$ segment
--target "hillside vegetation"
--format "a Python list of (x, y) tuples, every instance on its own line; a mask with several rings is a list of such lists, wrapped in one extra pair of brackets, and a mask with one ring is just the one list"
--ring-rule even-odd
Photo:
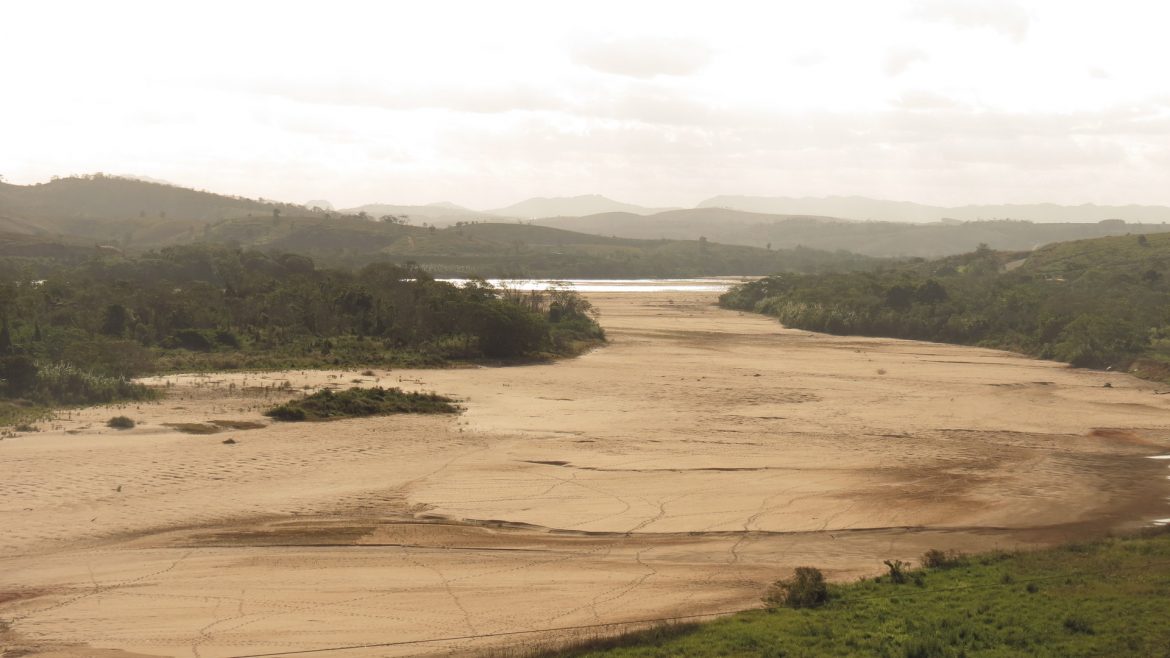
[(1004, 253), (983, 248), (965, 255), (889, 267), (875, 272), (772, 276), (734, 288), (721, 298), (722, 306), (772, 315), (788, 326), (830, 333), (895, 337), (1005, 348), (1040, 357), (1061, 360), (1077, 366), (1130, 368), (1147, 377), (1164, 378), (1170, 371), (1170, 234), (1111, 237), (1052, 245), (1030, 253)]
[(546, 655), (627, 657), (872, 656), (931, 658), (991, 656), (1164, 656), (1170, 651), (1170, 535), (1163, 533), (1140, 538), (1112, 539), (1034, 552), (998, 553), (940, 562), (934, 569), (901, 570), (899, 580), (889, 575), (845, 585), (829, 586), (829, 601), (819, 608), (778, 608), (738, 614), (710, 623), (595, 642), (619, 648), (604, 653), (565, 648)]
[(785, 249), (801, 246), (821, 250), (842, 250), (875, 257), (939, 257), (971, 251), (981, 244), (1003, 250), (1030, 250), (1050, 243), (1132, 233), (1156, 233), (1170, 231), (1170, 225), (1150, 223), (1141, 224), (1112, 221), (1081, 223), (1054, 221), (1061, 217), (1054, 212), (1052, 223), (1009, 220), (956, 221), (923, 223), (884, 221), (854, 221), (825, 216), (765, 214), (725, 208), (697, 208), (665, 212), (644, 217), (627, 213), (609, 213), (583, 217), (543, 219), (536, 223), (570, 230), (631, 238), (697, 239), (700, 235), (718, 243)]
[(309, 255), (324, 266), (352, 268), (380, 262), (415, 266), (434, 275), (533, 278), (582, 278), (674, 277), (765, 274), (781, 271), (810, 272), (873, 267), (876, 260), (847, 253), (800, 248), (770, 250), (765, 246), (723, 246), (698, 234), (675, 240), (614, 238), (519, 223), (458, 222), (445, 228), (426, 225), (428, 218), (396, 215), (345, 214), (224, 196), (153, 183), (103, 176), (59, 179), (39, 186), (0, 185), (0, 255), (77, 259), (80, 252), (87, 257), (97, 249), (133, 254), (176, 245), (215, 243), (270, 252), (291, 252)]
[(150, 372), (397, 364), (440, 365), (452, 360), (509, 359), (572, 354), (604, 338), (588, 303), (569, 290), (523, 293), (498, 290), (478, 280), (461, 287), (434, 280), (420, 269), (375, 263), (357, 271), (320, 269), (307, 257), (201, 245), (168, 248), (137, 257), (101, 256), (77, 265), (42, 265), (35, 279), (19, 261), (0, 261), (0, 399), (26, 399), (39, 404), (80, 404), (147, 395), (125, 378)]

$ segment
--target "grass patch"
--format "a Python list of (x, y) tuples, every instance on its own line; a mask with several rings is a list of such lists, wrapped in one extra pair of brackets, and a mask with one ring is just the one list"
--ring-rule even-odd
[(0, 400), (0, 427), (30, 426), (38, 422), (46, 421), (51, 418), (51, 411), (43, 406), (24, 401), (10, 401)]
[(583, 634), (569, 635), (568, 639), (562, 637), (552, 640), (544, 640), (512, 647), (493, 648), (482, 652), (482, 658), (556, 658), (578, 656), (637, 644), (659, 647), (668, 641), (683, 637), (702, 627), (700, 624), (691, 622), (665, 622), (652, 625), (646, 628), (619, 634), (612, 633), (620, 626), (607, 627), (605, 626), (589, 629)]
[[(936, 569), (901, 570), (907, 582), (897, 585), (889, 575), (845, 585), (829, 585), (831, 596), (823, 606), (813, 609), (774, 608), (737, 614), (707, 624), (680, 637), (648, 642), (635, 635), (614, 639), (606, 656), (809, 656), (832, 655), (917, 656), (1073, 656), (1170, 655), (1170, 533), (1160, 529), (1139, 537), (1115, 538), (1040, 551), (966, 556), (934, 552)], [(603, 655), (592, 651), (565, 651), (562, 655)]]
[(301, 399), (291, 401), (266, 411), (265, 415), (280, 421), (319, 421), (402, 413), (457, 413), (459, 409), (451, 399), (432, 393), (405, 392), (398, 388), (355, 388), (337, 392), (325, 389)]

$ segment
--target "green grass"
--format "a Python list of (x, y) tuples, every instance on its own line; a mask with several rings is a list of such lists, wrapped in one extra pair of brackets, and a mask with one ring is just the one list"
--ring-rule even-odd
[(354, 388), (334, 393), (331, 389), (325, 389), (301, 399), (291, 401), (266, 411), (265, 415), (279, 421), (320, 421), (403, 413), (457, 413), (459, 409), (451, 399), (433, 393), (405, 392), (398, 388)]
[(0, 428), (31, 425), (48, 419), (52, 416), (50, 410), (44, 406), (22, 401), (16, 401), (0, 400)]
[(815, 609), (780, 608), (742, 613), (705, 624), (680, 636), (647, 643), (635, 635), (624, 646), (605, 652), (561, 648), (555, 655), (656, 656), (831, 656), (862, 655), (903, 657), (966, 656), (1170, 656), (1170, 533), (1158, 532), (1143, 537), (1105, 540), (1040, 551), (976, 556), (946, 568), (911, 571), (907, 583), (895, 586), (887, 576), (831, 587), (832, 598), (826, 606)]

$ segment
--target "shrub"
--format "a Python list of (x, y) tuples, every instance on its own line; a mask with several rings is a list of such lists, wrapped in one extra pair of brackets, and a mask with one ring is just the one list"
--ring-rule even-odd
[(18, 397), (28, 394), (35, 386), (39, 370), (35, 362), (29, 357), (22, 355), (0, 357), (0, 392), (11, 397)]
[(263, 414), (276, 420), (294, 422), (307, 420), (307, 416), (306, 411), (302, 408), (289, 403), (280, 405), (269, 410)]
[(361, 417), (402, 413), (454, 413), (459, 410), (450, 399), (433, 393), (405, 392), (398, 388), (361, 388), (355, 387), (338, 393), (326, 388), (302, 399), (291, 401), (268, 410), (264, 415), (282, 421), (328, 420), (352, 417)]
[(907, 580), (907, 568), (909, 564), (900, 560), (884, 560), (883, 562), (888, 568), (891, 581), (895, 584), (904, 584)]
[(921, 561), (923, 567), (931, 569), (947, 569), (965, 565), (967, 562), (966, 556), (961, 553), (954, 550), (944, 551), (937, 549), (930, 549), (923, 554)]
[(1063, 623), (1064, 628), (1070, 632), (1084, 634), (1092, 634), (1095, 632), (1090, 622), (1085, 618), (1075, 615), (1071, 615), (1066, 617)]
[(107, 426), (116, 429), (128, 429), (136, 427), (136, 422), (132, 419), (126, 416), (115, 416), (107, 421)]
[(42, 367), (38, 372), (35, 388), (30, 397), (39, 402), (51, 404), (63, 404), (76, 405), (109, 403), (120, 400), (142, 400), (156, 398), (158, 392), (141, 384), (132, 382), (121, 377), (98, 375), (61, 362)]
[(814, 608), (825, 604), (830, 599), (827, 584), (821, 571), (813, 567), (796, 567), (792, 578), (777, 581), (770, 587), (763, 599), (768, 606), (773, 607), (781, 605), (794, 608)]

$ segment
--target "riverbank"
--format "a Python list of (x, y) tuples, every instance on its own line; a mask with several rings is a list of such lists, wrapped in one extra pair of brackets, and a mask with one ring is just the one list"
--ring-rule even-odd
[[(1084, 371), (999, 351), (896, 340), (837, 337), (785, 329), (769, 318), (714, 308), (715, 292), (679, 292), (590, 294), (611, 343), (575, 359), (531, 366), (448, 370), (298, 371), (160, 377), (169, 394), (163, 402), (77, 411), (40, 433), (0, 441), (7, 476), (0, 485), (0, 615), (25, 644), (61, 655), (95, 655), (97, 647), (145, 655), (238, 656), (404, 640), (423, 644), (348, 650), (354, 656), (460, 651), (508, 641), (506, 637), (432, 642), (428, 640), (729, 610), (755, 605), (766, 584), (808, 563), (839, 581), (879, 573), (884, 559), (914, 560), (929, 548), (977, 551), (1038, 547), (1133, 529), (1169, 516), (1166, 461), (1145, 458), (1170, 452), (1170, 402), (1148, 383), (1123, 374)], [(467, 411), (457, 417), (387, 417), (314, 424), (268, 424), (260, 412), (300, 391), (377, 385), (435, 392), (457, 398)], [(116, 431), (103, 425), (114, 414), (136, 419), (135, 429)], [(204, 434), (183, 433), (191, 424), (220, 428)], [(233, 429), (231, 423), (260, 423), (258, 429)]]

